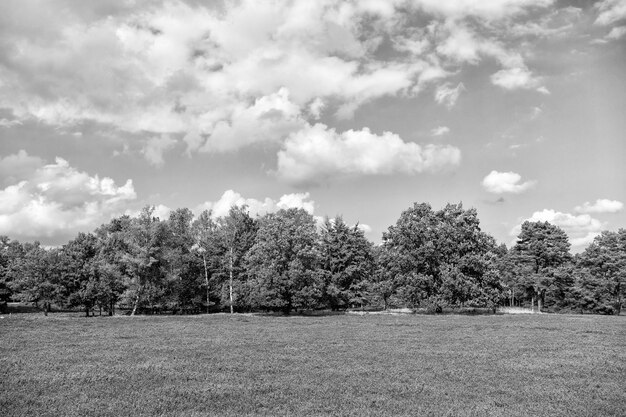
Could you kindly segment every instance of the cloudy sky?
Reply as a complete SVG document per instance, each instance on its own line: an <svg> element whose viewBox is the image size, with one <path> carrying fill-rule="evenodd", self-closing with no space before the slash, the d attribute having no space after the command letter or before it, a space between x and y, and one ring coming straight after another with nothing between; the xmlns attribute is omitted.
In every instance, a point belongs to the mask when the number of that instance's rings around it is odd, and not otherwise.
<svg viewBox="0 0 626 417"><path fill-rule="evenodd" d="M230 205L247 203L255 214L287 207L302 207L317 216L342 214L348 222L359 222L373 242L414 202L429 202L436 210L449 202L477 208L483 229L509 246L525 219L550 221L568 232L575 252L583 249L600 230L626 227L626 18L626 0L420 0L168 1L3 0L0 4L0 233L21 240L39 240L48 246L63 243L80 231L89 231L113 217L153 204L163 219L172 208L213 209L216 215L225 213Z"/></svg>

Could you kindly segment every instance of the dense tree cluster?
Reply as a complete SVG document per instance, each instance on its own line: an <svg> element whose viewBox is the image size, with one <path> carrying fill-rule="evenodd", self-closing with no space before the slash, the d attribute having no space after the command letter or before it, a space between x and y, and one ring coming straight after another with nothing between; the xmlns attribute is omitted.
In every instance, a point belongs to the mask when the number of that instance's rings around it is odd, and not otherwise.
<svg viewBox="0 0 626 417"><path fill-rule="evenodd" d="M0 236L0 302L11 300L33 303L47 314L53 304L58 308L81 309L87 314L114 314L117 308L128 314L145 313L192 313L218 311L281 311L288 314L294 310L409 307L438 312L451 308L495 308L502 305L531 307L543 311L566 311L620 314L626 292L626 230L602 232L583 253L572 256L567 236L561 229L547 222L525 222L514 246L509 250L481 230L476 210L450 204L436 212L427 204L416 204L403 212L397 222L384 233L382 244L377 246L368 241L360 227L347 225L339 215L318 225L314 217L302 209L285 209L256 218L250 216L246 207L232 207L226 217L214 218L208 210L195 217L189 209L174 210L166 221L155 217L153 208L147 206L137 217L123 216L113 219L91 233L81 233L62 247L46 249L38 243L22 243Z"/></svg>

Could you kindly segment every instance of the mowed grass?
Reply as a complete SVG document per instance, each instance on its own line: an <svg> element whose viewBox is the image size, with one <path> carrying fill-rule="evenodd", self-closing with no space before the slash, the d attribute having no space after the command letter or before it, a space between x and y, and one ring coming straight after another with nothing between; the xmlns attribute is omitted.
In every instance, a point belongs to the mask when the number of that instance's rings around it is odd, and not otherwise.
<svg viewBox="0 0 626 417"><path fill-rule="evenodd" d="M580 416L626 416L626 317L556 315L440 316L413 315L395 316L390 315L306 317L275 317L234 315L88 318L21 314L0 318L0 416L142 416L317 415Z"/></svg>

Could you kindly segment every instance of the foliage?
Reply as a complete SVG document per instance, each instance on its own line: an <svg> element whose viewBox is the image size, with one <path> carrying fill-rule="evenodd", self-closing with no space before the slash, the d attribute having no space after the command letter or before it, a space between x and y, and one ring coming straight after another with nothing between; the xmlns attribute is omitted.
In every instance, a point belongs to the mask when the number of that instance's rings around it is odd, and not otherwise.
<svg viewBox="0 0 626 417"><path fill-rule="evenodd" d="M321 299L323 292L323 279L318 267L321 261L321 256L319 251L315 221L311 215L302 209L293 208L269 214L261 219L254 243L247 255L246 263L252 282L252 292L251 296L255 306L271 309L279 309L288 314L294 309L315 307Z"/></svg>
<svg viewBox="0 0 626 417"><path fill-rule="evenodd" d="M586 301L585 308L601 313L620 314L626 294L626 229L621 229L616 232L605 231L594 239L591 245L582 253L577 262L583 272L579 279L582 295Z"/></svg>
<svg viewBox="0 0 626 417"><path fill-rule="evenodd" d="M434 305L437 312L445 305L461 306L470 305L495 306L500 297L501 290L495 269L494 258L496 251L495 240L480 230L477 214L474 209L464 210L461 204L455 205L449 204L441 210L435 211L427 204L417 204L402 213L395 226L391 226L387 232L383 234L383 249L379 259L383 269L377 272L387 276L387 284L383 286L384 278L378 280L378 288L392 289L403 302L413 307L425 305Z"/></svg>
<svg viewBox="0 0 626 417"><path fill-rule="evenodd" d="M365 237L363 232L357 225L350 227L343 221L342 217L338 216L331 220L326 217L320 236L321 243L322 269L325 278L324 293L323 297L326 303L334 310L354 305L363 306L367 301L367 287L366 282L372 274L374 267L374 259L372 245Z"/></svg>
<svg viewBox="0 0 626 417"><path fill-rule="evenodd" d="M516 285L518 292L525 294L526 298L537 299L539 310L542 304L546 305L546 293L550 297L550 291L555 287L555 272L566 265L571 260L570 249L570 244L564 231L558 227L547 222L532 222L526 221L522 225L517 241L510 254L513 259L513 266L517 271L518 279Z"/></svg>
<svg viewBox="0 0 626 417"><path fill-rule="evenodd" d="M440 210L433 210L429 204L415 204L402 213L396 223L384 233L382 245L372 245L358 225L348 225L340 215L321 224L303 209L289 209L252 218L246 206L233 206L226 216L217 218L208 210L196 216L186 207L172 211L167 219L156 218L153 207L145 207L136 217L124 216L113 219L90 233L81 233L62 247L45 249L38 243L23 243L0 236L0 309L6 309L7 300L24 301L42 307L46 314L52 306L80 309L88 316L99 310L113 315L118 308L130 313L195 313L219 310L250 311L257 309L284 311L323 308L329 309L411 307L439 313L445 308L495 308L499 305L537 306L548 311L591 312L605 314L620 314L626 294L626 231L604 232L581 254L571 257L569 240L563 230L547 222L523 222L516 244L509 250L481 230L476 209L463 209L462 204L449 204Z"/></svg>

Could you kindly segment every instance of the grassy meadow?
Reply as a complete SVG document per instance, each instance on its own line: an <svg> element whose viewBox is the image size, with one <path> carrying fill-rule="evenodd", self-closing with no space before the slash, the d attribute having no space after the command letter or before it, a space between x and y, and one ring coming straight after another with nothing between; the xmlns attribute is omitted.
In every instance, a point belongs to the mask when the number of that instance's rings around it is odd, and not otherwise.
<svg viewBox="0 0 626 417"><path fill-rule="evenodd" d="M567 416L626 416L626 317L556 315L433 316L427 315L348 315L317 317L278 317L238 315L122 317L82 317L55 315L14 314L0 319L0 416L159 416L300 415Z"/></svg>

